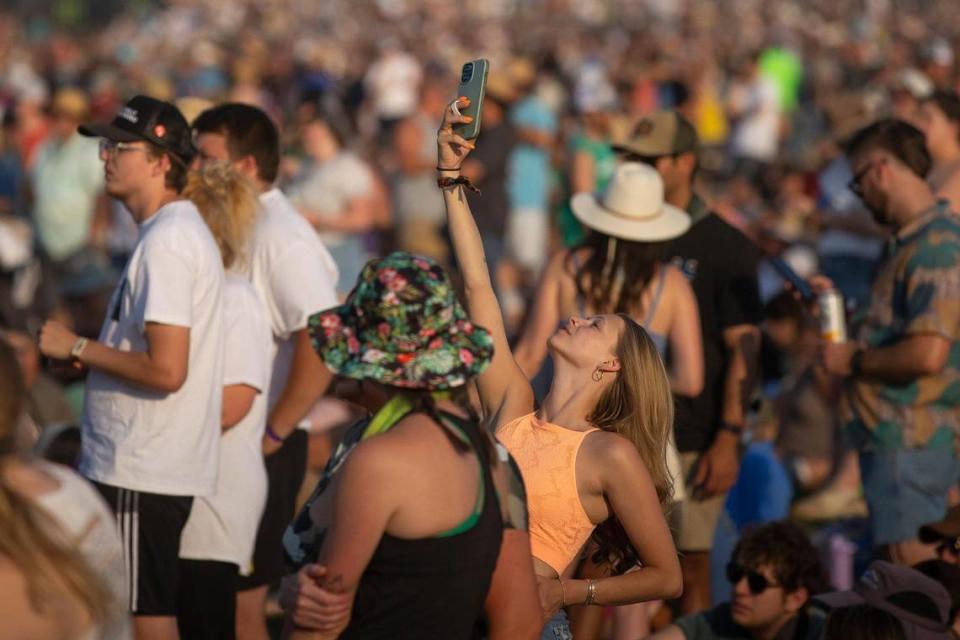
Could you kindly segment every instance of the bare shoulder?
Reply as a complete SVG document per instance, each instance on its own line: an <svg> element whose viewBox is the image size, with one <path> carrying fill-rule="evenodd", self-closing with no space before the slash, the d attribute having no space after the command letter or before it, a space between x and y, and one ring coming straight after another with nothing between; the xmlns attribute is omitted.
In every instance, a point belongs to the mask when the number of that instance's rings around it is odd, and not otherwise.
<svg viewBox="0 0 960 640"><path fill-rule="evenodd" d="M617 469L630 468L637 466L645 467L633 443L625 437L617 433L603 430L591 432L585 439L582 446L585 453L602 468L613 468Z"/></svg>
<svg viewBox="0 0 960 640"><path fill-rule="evenodd" d="M670 264L665 264L660 268L664 269L664 282L666 290L675 290L676 288L691 289L691 286L685 274L678 268Z"/></svg>

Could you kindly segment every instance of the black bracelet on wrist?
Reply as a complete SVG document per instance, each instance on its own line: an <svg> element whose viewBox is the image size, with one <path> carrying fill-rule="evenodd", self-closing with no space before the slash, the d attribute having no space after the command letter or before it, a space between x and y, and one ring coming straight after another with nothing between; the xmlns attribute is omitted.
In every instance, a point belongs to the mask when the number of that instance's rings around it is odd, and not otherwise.
<svg viewBox="0 0 960 640"><path fill-rule="evenodd" d="M446 172L459 172L461 169L461 167L445 168L438 165L436 168L437 171Z"/></svg>
<svg viewBox="0 0 960 640"><path fill-rule="evenodd" d="M741 436L745 428L741 425L734 424L726 421L721 421L719 428L720 430L728 432L737 436Z"/></svg>

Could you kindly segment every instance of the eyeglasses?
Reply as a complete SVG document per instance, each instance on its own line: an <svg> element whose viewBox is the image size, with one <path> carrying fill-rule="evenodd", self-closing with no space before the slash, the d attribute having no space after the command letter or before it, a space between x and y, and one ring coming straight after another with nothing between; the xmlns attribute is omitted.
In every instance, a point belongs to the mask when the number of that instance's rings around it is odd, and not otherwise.
<svg viewBox="0 0 960 640"><path fill-rule="evenodd" d="M106 139L99 140L99 153L101 158L106 157L111 158L122 152L129 151L148 151L147 147L137 145L133 143L120 142Z"/></svg>
<svg viewBox="0 0 960 640"><path fill-rule="evenodd" d="M758 595L770 588L781 586L773 583L763 575L755 571L749 571L740 565L733 563L729 563L726 568L726 576L731 585L736 586L743 578L747 579L748 588L753 595Z"/></svg>
<svg viewBox="0 0 960 640"><path fill-rule="evenodd" d="M870 163L856 174L853 177L848 183L848 187L850 191L860 198L862 198L864 193L862 182L866 176L870 171L884 163L885 163L885 159L881 159Z"/></svg>

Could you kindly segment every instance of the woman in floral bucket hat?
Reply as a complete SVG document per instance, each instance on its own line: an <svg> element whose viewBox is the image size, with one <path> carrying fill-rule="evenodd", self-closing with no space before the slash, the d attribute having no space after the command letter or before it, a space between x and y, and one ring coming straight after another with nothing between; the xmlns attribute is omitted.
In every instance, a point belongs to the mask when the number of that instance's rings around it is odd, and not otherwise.
<svg viewBox="0 0 960 640"><path fill-rule="evenodd" d="M443 269L428 259L400 252L368 262L344 305L312 315L308 324L313 347L325 367L313 377L328 381L332 373L353 384L352 397L375 413L350 428L324 471L318 487L284 536L285 553L296 572L283 582L281 604L287 612L291 638L475 638L536 638L540 622L526 524L525 498L518 470L482 427L469 402L467 384L488 367L494 350L491 335L468 319Z"/></svg>
<svg viewBox="0 0 960 640"><path fill-rule="evenodd" d="M531 386L512 355L484 257L481 239L467 201L468 178L461 177L459 167L475 145L455 133L455 125L471 121L456 108L469 104L461 97L447 108L438 135L438 186L442 189L455 253L463 275L471 319L492 331L495 348L493 360L477 380L481 405L498 436L518 461L527 489L532 550L546 626L542 638L572 637L563 609L573 604L611 606L678 597L682 591L681 566L662 510L672 491L666 456L669 435L673 422L673 403L667 374L654 342L644 329L625 313L573 317L549 338L548 347L555 364L551 388L537 411ZM567 579L568 570L590 537L598 544L594 559L610 565L613 575L599 580Z"/></svg>

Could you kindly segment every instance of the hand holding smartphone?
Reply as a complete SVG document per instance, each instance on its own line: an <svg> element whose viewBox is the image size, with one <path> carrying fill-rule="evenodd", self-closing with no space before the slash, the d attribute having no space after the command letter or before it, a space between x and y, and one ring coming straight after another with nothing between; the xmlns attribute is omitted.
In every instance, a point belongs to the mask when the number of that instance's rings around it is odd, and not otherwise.
<svg viewBox="0 0 960 640"><path fill-rule="evenodd" d="M817 299L809 282L801 277L780 257L772 257L768 259L771 265L778 273L782 277L793 286L793 287L805 302L812 303Z"/></svg>
<svg viewBox="0 0 960 640"><path fill-rule="evenodd" d="M489 62L482 58L467 62L462 67L457 96L468 98L470 102L468 106L460 110L460 114L474 118L470 123L460 123L453 126L454 132L468 140L476 139L480 132L482 108L489 66Z"/></svg>

